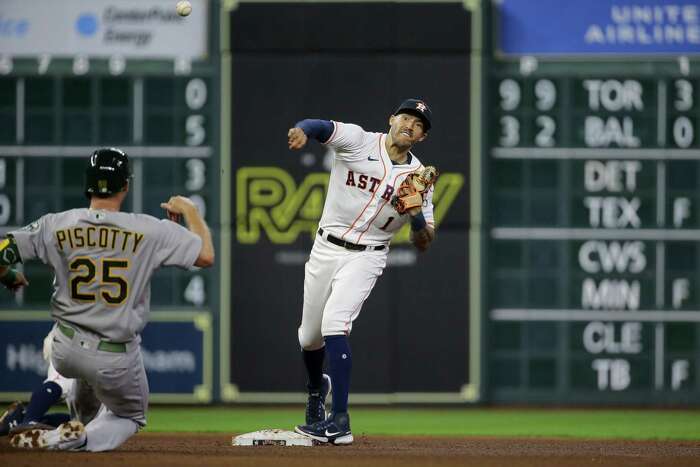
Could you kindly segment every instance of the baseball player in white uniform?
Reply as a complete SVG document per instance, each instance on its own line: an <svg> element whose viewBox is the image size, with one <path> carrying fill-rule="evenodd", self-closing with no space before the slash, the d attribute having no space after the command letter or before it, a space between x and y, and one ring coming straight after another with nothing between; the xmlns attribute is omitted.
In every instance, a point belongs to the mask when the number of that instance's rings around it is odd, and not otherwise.
<svg viewBox="0 0 700 467"><path fill-rule="evenodd" d="M187 198L176 196L161 204L172 220L160 220L147 215L119 212L127 195L131 173L127 155L117 148L101 148L93 153L86 168L86 195L90 201L90 207L46 215L23 229L12 232L0 244L0 282L13 290L28 284L23 275L10 267L15 263L36 258L55 269L54 292L51 299L51 313L56 323L53 330L51 362L60 375L86 382L104 407L85 427L78 419L64 423L54 430L38 429L25 431L10 438L14 447L94 451L114 450L145 425L149 391L140 346L140 334L147 321L150 304L150 280L154 271L162 266L207 267L214 263L214 250L210 232L194 204ZM187 229L174 221L184 216Z"/></svg>
<svg viewBox="0 0 700 467"><path fill-rule="evenodd" d="M322 442L337 444L351 444L353 440L347 406L352 360L348 337L364 303L385 267L391 238L408 221L411 225L411 240L418 251L425 251L434 238L432 189L425 194L422 207L418 206L401 215L391 206L392 197L407 176L424 168L411 150L412 146L426 138L431 125L431 112L425 101L408 98L390 117L388 134L368 132L357 125L325 120L302 120L287 132L289 149L301 149L311 137L334 149L335 153L325 204L317 235L305 269L303 312L298 334L308 378L308 397L306 411L306 424L295 427L297 432ZM325 401L332 385L332 411L326 418ZM328 355L330 376L323 373L324 354Z"/></svg>

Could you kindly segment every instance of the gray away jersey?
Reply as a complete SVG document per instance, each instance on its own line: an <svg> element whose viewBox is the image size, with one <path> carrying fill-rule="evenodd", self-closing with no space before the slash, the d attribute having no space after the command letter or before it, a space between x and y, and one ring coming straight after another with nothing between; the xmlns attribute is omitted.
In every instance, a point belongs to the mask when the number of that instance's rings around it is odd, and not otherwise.
<svg viewBox="0 0 700 467"><path fill-rule="evenodd" d="M201 250L201 238L180 225L168 220L160 220L148 215L96 210L84 208L46 215L23 229L10 233L16 240L23 261L37 258L54 269L54 292L51 299L52 314L55 319L95 333L112 342L128 342L140 333L146 324L150 305L150 282L153 272L161 266L192 267Z"/></svg>

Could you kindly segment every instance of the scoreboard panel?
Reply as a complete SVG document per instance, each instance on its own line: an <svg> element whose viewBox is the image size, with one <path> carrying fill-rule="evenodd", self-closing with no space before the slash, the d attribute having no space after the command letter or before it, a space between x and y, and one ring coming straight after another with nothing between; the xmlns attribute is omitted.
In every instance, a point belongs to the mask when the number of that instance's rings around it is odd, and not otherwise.
<svg viewBox="0 0 700 467"><path fill-rule="evenodd" d="M484 156L486 249L485 282L486 397L494 401L580 402L591 403L700 403L700 67L698 57L682 55L598 57L590 53L576 58L526 54L515 56L497 53L497 38L484 73L487 90L485 97L486 147Z"/></svg>
<svg viewBox="0 0 700 467"><path fill-rule="evenodd" d="M217 138L218 87L217 64L213 59L199 62L126 60L116 69L112 59L25 57L12 60L4 57L4 73L0 78L0 234L28 224L46 213L87 206L83 191L85 160L97 146L116 146L125 150L132 159L134 176L125 209L162 217L161 203L174 193L191 197L213 227L218 221L218 160L214 157ZM214 274L210 271L161 270L153 277L151 305L184 308L209 306ZM32 286L17 295L0 294L0 305L4 308L44 305L50 295L52 273L42 265L29 263L26 267Z"/></svg>
<svg viewBox="0 0 700 467"><path fill-rule="evenodd" d="M558 63L541 63L534 73L523 77L518 64L493 62L489 108L494 109L487 167L491 182L487 199L489 216L489 334L495 347L491 355L491 387L496 393L527 396L529 389L547 388L561 395L581 390L581 398L644 402L650 396L697 399L700 341L700 306L698 294L700 259L698 255L700 174L699 77L656 69L637 73L628 65L600 72L594 63L568 64L569 72L558 69Z"/></svg>

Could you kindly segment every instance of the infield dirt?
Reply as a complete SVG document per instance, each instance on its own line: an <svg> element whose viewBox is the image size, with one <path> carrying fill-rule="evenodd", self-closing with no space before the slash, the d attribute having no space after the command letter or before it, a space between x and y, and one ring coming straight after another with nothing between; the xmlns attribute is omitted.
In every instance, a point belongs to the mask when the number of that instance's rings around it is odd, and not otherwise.
<svg viewBox="0 0 700 467"><path fill-rule="evenodd" d="M308 467L318 465L338 467L370 466L375 467L392 466L472 466L486 467L497 466L516 467L629 466L700 466L700 441L616 441L547 439L468 438L422 437L396 437L358 436L352 446L341 447L327 446L305 447L234 447L230 446L232 434L158 434L142 433L132 438L118 450L108 453L77 453L18 450L10 447L6 438L0 441L0 465L16 467L56 466L125 467L158 466L204 466Z"/></svg>

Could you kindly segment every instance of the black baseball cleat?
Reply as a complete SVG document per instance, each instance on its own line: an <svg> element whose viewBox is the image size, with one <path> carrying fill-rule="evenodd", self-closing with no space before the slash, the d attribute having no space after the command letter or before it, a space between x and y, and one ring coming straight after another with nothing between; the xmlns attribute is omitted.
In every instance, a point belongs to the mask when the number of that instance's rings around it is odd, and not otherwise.
<svg viewBox="0 0 700 467"><path fill-rule="evenodd" d="M15 427L23 420L25 413L25 406L21 401L16 401L12 403L0 417L0 436L4 436L9 434L11 429Z"/></svg>
<svg viewBox="0 0 700 467"><path fill-rule="evenodd" d="M333 414L326 420L309 425L298 426L294 428L296 432L323 443L328 443L336 445L348 445L353 443L354 439L350 429L349 413L345 412L341 413Z"/></svg>
<svg viewBox="0 0 700 467"><path fill-rule="evenodd" d="M319 389L309 387L309 392L306 407L306 415L305 419L306 425L311 425L325 420L327 415L325 408L325 402L327 397L331 391L332 386L330 377L326 374L323 374L321 388Z"/></svg>

